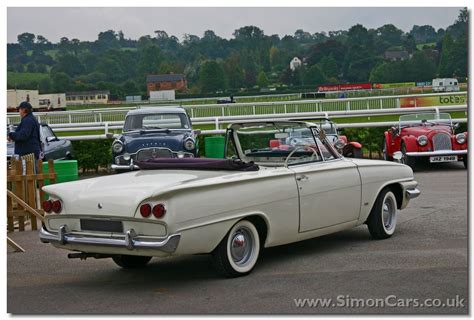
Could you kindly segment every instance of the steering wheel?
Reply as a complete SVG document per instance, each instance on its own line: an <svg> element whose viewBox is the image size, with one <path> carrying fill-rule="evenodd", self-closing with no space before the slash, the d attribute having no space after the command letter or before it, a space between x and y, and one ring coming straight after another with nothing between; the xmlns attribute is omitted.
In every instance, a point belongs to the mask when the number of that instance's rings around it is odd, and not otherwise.
<svg viewBox="0 0 474 320"><path fill-rule="evenodd" d="M284 165L287 169L288 165L288 162L291 157L296 151L304 149L303 150L309 149L312 151L312 155L311 156L310 161L313 161L315 157L318 158L319 156L317 151L312 147L308 145L299 145L301 146L296 146L289 154L286 158L284 164Z"/></svg>

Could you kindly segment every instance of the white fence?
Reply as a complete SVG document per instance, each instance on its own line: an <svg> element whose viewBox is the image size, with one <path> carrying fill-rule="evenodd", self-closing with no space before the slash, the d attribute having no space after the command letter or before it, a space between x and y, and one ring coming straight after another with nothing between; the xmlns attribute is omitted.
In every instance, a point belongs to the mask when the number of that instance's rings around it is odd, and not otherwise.
<svg viewBox="0 0 474 320"><path fill-rule="evenodd" d="M192 119L215 117L246 116L254 116L274 114L292 114L321 112L374 110L391 109L401 108L401 99L412 99L413 103L413 107L417 107L417 98L434 97L439 97L441 105L444 96L462 96L460 104L467 103L467 92L459 92L455 93L438 93L419 95L410 95L335 99L303 100L283 102L264 102L223 104L195 105L183 106ZM49 124L98 123L123 121L127 112L131 109L137 108L135 106L130 108L117 108L95 109L72 111L62 111L35 113L39 120ZM17 113L9 113L7 116L7 124L18 123L20 119Z"/></svg>
<svg viewBox="0 0 474 320"><path fill-rule="evenodd" d="M220 126L235 122L246 122L258 120L264 121L293 120L309 120L323 117L336 118L344 118L358 116L363 116L398 115L411 113L430 112L441 112L464 111L467 117L467 105L460 105L456 106L447 106L414 108L404 108L373 110L340 111L324 112L310 112L294 114L272 114L244 116L233 116L198 118L192 119L193 123L198 125L215 124L215 130L204 130L201 134L220 134L226 131ZM70 140L86 140L112 138L113 134L109 130L120 130L123 126L123 121L116 121L114 122L107 122L99 123L93 122L77 124L50 124L55 132L93 131L104 130L104 134L95 135L73 136L63 137ZM355 128L360 127L388 127L394 124L392 120L391 122L378 122L338 124L339 128L351 127ZM453 119L454 122L467 122L467 118Z"/></svg>

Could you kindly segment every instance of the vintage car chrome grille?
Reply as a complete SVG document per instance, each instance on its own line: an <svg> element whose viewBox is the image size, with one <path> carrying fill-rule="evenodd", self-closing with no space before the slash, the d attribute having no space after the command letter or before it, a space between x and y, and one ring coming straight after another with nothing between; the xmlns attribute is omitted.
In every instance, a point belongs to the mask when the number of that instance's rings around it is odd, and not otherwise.
<svg viewBox="0 0 474 320"><path fill-rule="evenodd" d="M170 149L162 148L148 148L146 149L142 149L138 151L136 156L136 160L141 161L146 160L152 158L171 158L173 157L173 153Z"/></svg>
<svg viewBox="0 0 474 320"><path fill-rule="evenodd" d="M441 150L452 150L451 138L450 135L443 133L437 133L439 134L435 134L432 141L433 141L433 147L434 151Z"/></svg>

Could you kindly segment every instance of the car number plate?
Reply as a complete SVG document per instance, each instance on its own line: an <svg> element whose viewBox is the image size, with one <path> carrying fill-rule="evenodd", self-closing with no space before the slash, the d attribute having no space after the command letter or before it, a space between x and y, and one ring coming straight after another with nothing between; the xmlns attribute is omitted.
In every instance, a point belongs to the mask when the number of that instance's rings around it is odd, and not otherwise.
<svg viewBox="0 0 474 320"><path fill-rule="evenodd" d="M122 233L123 231L123 226L121 221L100 220L98 219L80 219L80 224L82 232L83 231L90 231L113 232L117 232Z"/></svg>
<svg viewBox="0 0 474 320"><path fill-rule="evenodd" d="M434 156L430 157L430 162L449 162L458 161L457 156L453 155L455 156Z"/></svg>

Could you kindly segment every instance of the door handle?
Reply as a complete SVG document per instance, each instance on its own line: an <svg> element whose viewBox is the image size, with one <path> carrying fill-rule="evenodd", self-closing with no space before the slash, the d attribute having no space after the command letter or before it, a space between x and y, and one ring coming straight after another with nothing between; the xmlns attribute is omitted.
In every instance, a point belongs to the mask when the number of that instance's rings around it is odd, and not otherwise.
<svg viewBox="0 0 474 320"><path fill-rule="evenodd" d="M309 180L309 177L305 175L303 175L296 177L296 180L299 181L305 181Z"/></svg>

